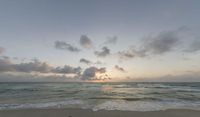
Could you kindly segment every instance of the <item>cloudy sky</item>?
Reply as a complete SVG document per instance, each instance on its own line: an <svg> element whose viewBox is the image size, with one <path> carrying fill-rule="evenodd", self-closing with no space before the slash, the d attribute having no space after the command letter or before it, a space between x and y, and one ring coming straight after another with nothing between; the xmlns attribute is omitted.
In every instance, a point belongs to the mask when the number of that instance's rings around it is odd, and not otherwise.
<svg viewBox="0 0 200 117"><path fill-rule="evenodd" d="M17 81L22 81L26 82L31 81L50 81L54 82L61 81L129 81L181 81L200 81L200 1L198 0L0 0L0 82Z"/></svg>

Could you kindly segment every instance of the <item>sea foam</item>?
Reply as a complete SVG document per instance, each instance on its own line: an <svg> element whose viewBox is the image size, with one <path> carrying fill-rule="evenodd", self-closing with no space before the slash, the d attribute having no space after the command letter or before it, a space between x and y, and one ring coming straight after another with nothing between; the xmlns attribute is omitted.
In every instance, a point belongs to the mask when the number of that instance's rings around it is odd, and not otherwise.
<svg viewBox="0 0 200 117"><path fill-rule="evenodd" d="M194 102L196 103L190 102L166 102L156 101L158 102L152 101L153 102L145 101L137 101L131 102L119 100L117 101L107 101L94 107L93 110L93 111L104 110L114 110L131 111L156 111L160 110L175 109L187 109L200 110L200 102Z"/></svg>
<svg viewBox="0 0 200 117"><path fill-rule="evenodd" d="M9 109L23 109L38 108L62 108L67 105L72 105L70 106L75 105L80 105L84 103L80 100L68 100L66 101L51 102L45 103L37 103L33 104L32 102L32 104L28 103L22 104L0 104L0 110Z"/></svg>

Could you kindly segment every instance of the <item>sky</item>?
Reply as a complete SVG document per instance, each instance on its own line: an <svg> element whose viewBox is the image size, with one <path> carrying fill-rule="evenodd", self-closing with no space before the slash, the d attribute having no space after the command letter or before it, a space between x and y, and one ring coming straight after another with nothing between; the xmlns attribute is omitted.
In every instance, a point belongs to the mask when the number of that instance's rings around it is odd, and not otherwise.
<svg viewBox="0 0 200 117"><path fill-rule="evenodd" d="M96 82L112 81L127 82L137 81L164 82L200 82L200 14L200 0L106 0L14 0L0 0L0 82L46 82L83 82L87 81Z"/></svg>

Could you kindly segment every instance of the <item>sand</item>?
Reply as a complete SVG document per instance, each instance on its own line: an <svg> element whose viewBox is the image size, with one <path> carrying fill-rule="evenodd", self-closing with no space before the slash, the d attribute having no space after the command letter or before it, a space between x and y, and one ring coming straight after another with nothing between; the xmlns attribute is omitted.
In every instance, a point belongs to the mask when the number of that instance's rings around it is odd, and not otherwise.
<svg viewBox="0 0 200 117"><path fill-rule="evenodd" d="M145 112L127 111L109 111L103 110L99 111L95 111L83 109L22 109L18 110L1 110L0 113L0 117L200 117L200 111L190 110L178 109L180 110L171 110L159 111Z"/></svg>

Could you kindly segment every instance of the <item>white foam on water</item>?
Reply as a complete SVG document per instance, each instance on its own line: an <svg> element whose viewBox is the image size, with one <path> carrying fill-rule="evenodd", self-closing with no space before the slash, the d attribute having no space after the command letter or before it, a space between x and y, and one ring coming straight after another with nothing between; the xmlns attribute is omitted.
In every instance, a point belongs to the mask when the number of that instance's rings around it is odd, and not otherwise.
<svg viewBox="0 0 200 117"><path fill-rule="evenodd" d="M170 109L187 109L200 110L200 101L196 102L175 101L164 101L166 102L158 101L133 101L115 100L106 101L104 102L99 104L93 103L86 103L85 101L81 100L68 100L66 101L51 102L45 103L27 104L0 104L0 110L15 109L21 109L40 108L71 108L75 106L77 108L88 109L92 109L93 111L104 110L112 110L131 111L156 111Z"/></svg>
<svg viewBox="0 0 200 117"><path fill-rule="evenodd" d="M186 102L154 102L140 101L130 102L124 101L118 100L120 101L107 101L98 105L93 108L93 111L104 110L114 110L131 111L154 111L170 109L193 109L197 110L200 109L200 102L196 103Z"/></svg>
<svg viewBox="0 0 200 117"><path fill-rule="evenodd" d="M46 108L51 107L60 108L67 105L82 105L83 103L83 101L79 100L68 100L66 101L52 102L44 103L28 104L0 104L0 110L9 109L18 109L33 108Z"/></svg>

